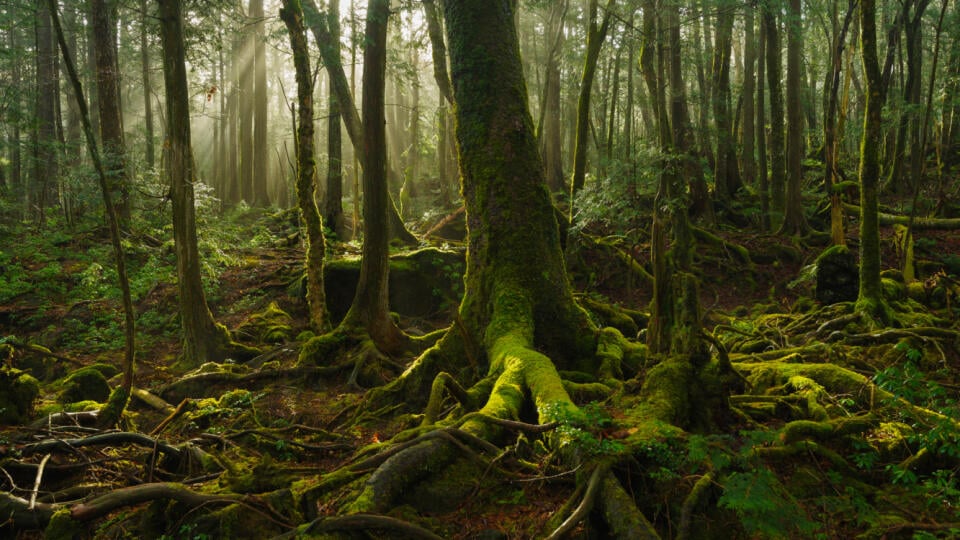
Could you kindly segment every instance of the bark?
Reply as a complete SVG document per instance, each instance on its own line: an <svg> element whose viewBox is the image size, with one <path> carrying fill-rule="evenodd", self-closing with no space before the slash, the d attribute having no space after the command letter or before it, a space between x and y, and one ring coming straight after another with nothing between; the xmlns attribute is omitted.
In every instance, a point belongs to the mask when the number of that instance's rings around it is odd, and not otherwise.
<svg viewBox="0 0 960 540"><path fill-rule="evenodd" d="M596 72L599 55L609 27L612 13L613 0L609 0L605 6L602 21L597 22L598 0L591 0L589 8L589 23L587 35L587 45L580 85L577 109L576 135L573 161L573 173L571 181L570 202L570 221L574 215L574 203L576 195L583 187L585 181L588 137L592 88Z"/></svg>
<svg viewBox="0 0 960 540"><path fill-rule="evenodd" d="M384 353L399 352L404 344L403 336L390 316L388 284L389 268L389 229L387 209L390 202L387 183L385 116L384 105L387 26L390 12L388 0L369 0L364 37L363 80L363 183L364 238L359 279L354 298L348 311L340 325L343 329L361 328L365 330Z"/></svg>
<svg viewBox="0 0 960 540"><path fill-rule="evenodd" d="M741 160L744 185L754 186L756 182L756 158L755 153L756 127L755 96L756 81L755 66L757 59L755 29L755 16L756 6L751 2L744 7L744 26L745 30L744 43L744 66L742 92L742 141Z"/></svg>
<svg viewBox="0 0 960 540"><path fill-rule="evenodd" d="M569 1L551 3L549 25L549 34L550 46L547 52L544 81L544 99L541 105L543 117L543 129L540 137L546 177L549 188L555 193L564 193L568 190L563 171L561 109L561 88L560 55L564 40L564 21Z"/></svg>
<svg viewBox="0 0 960 540"><path fill-rule="evenodd" d="M155 152L153 115L152 106L152 95L151 70L149 50L149 35L147 25L148 19L147 0L141 0L140 6L141 16L141 26L140 43L142 88L144 97L145 158L147 169L153 169L155 165Z"/></svg>
<svg viewBox="0 0 960 540"><path fill-rule="evenodd" d="M249 27L244 29L239 52L239 57L235 59L239 71L238 126L238 154L240 194L241 199L252 205L254 201L253 157L254 153L253 131L254 127L254 106L253 41L255 37Z"/></svg>
<svg viewBox="0 0 960 540"><path fill-rule="evenodd" d="M324 222L333 232L339 240L344 241L349 240L347 233L342 207L343 189L342 158L342 141L340 105L335 92L330 92L328 97L327 146L328 161L324 207ZM339 42L340 38L339 0L330 0L328 19L332 39Z"/></svg>
<svg viewBox="0 0 960 540"><path fill-rule="evenodd" d="M713 108L717 138L717 146L715 172L716 195L721 200L731 200L742 186L736 155L733 133L733 116L731 112L730 71L730 58L732 43L732 33L734 18L734 11L729 9L720 9L717 18L716 42L714 48L712 76L713 90Z"/></svg>
<svg viewBox="0 0 960 540"><path fill-rule="evenodd" d="M268 192L268 161L270 157L268 150L267 132L268 114L268 91L266 73L266 40L264 19L264 0L251 0L249 16L254 19L253 36L253 113L254 117L253 136L253 165L252 176L253 184L252 203L257 206L266 207L270 205L270 198Z"/></svg>
<svg viewBox="0 0 960 540"><path fill-rule="evenodd" d="M279 17L287 25L296 72L298 112L296 189L299 206L307 231L306 273L307 277L306 296L312 328L317 331L327 330L328 322L323 277L323 267L325 255L325 241L323 233L323 222L316 204L315 191L314 129L313 110L313 74L311 70L309 54L301 7L298 0L285 0Z"/></svg>
<svg viewBox="0 0 960 540"><path fill-rule="evenodd" d="M103 162L117 207L121 230L128 231L130 219L129 178L126 173L125 160L125 147L120 94L119 74L117 70L117 47L114 35L115 7L107 0L90 0L96 63L96 74L99 102L100 135L103 147Z"/></svg>
<svg viewBox="0 0 960 540"><path fill-rule="evenodd" d="M877 56L876 0L861 0L860 17L861 33L860 37L861 51L866 82L866 100L859 166L860 194L860 255L858 307L871 316L883 319L884 308L880 276L880 250L878 196L878 181L880 170L879 157L882 140L882 121L881 112L885 100L886 86Z"/></svg>
<svg viewBox="0 0 960 540"><path fill-rule="evenodd" d="M158 20L160 24L167 114L166 169L171 191L174 239L178 282L179 303L184 343L184 349L180 364L185 367L192 367L204 362L225 360L232 353L241 358L253 352L241 348L232 343L226 329L215 322L208 306L201 279L201 264L198 250L195 205L193 160L191 146L190 119L186 71L181 0L159 0Z"/></svg>
<svg viewBox="0 0 960 540"><path fill-rule="evenodd" d="M760 16L760 31L758 35L756 105L756 113L757 119L755 124L758 128L756 134L756 145L758 160L758 194L760 202L760 229L766 231L771 229L770 216L770 194L767 162L766 139L765 74L766 44L766 17Z"/></svg>
<svg viewBox="0 0 960 540"><path fill-rule="evenodd" d="M770 129L769 144L770 166L770 222L779 224L783 216L785 201L785 166L784 113L783 95L781 81L781 54L779 24L775 14L770 7L764 7L763 12L766 36L766 66L770 105Z"/></svg>
<svg viewBox="0 0 960 540"><path fill-rule="evenodd" d="M803 50L802 24L800 16L800 0L790 0L787 18L788 43L787 50L787 122L788 126L787 139L787 181L784 205L784 218L778 233L802 235L809 229L803 212L801 193L802 184L803 136L803 115L801 99L801 58Z"/></svg>
<svg viewBox="0 0 960 540"><path fill-rule="evenodd" d="M45 212L53 187L57 185L59 174L58 160L57 119L57 106L59 79L57 71L53 36L50 19L51 15L48 4L41 0L37 2L36 21L36 94L34 107L36 122L33 155L33 176L28 198L28 205L37 209L37 218L40 224L45 223Z"/></svg>
<svg viewBox="0 0 960 540"><path fill-rule="evenodd" d="M827 97L824 122L824 150L825 186L830 198L831 212L831 241L833 245L846 245L841 195L833 188L839 178L838 167L838 162L840 147L837 125L837 111L839 104L840 75L844 50L846 46L846 36L855 13L856 0L849 0L846 13L842 24L835 33L831 55L831 72L828 80Z"/></svg>

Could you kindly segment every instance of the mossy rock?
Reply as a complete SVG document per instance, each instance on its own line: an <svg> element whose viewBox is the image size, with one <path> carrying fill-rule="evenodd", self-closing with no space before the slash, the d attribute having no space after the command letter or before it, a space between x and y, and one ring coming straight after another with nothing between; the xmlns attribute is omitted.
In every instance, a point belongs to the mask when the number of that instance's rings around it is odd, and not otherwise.
<svg viewBox="0 0 960 540"><path fill-rule="evenodd" d="M425 248L416 251L394 255L390 259L389 289L391 310L408 317L427 318L452 312L459 305L463 290L463 276L465 269L465 256L463 252L430 248ZM342 258L329 261L324 265L324 282L328 309L332 322L340 321L350 306L359 277L360 258Z"/></svg>
<svg viewBox="0 0 960 540"><path fill-rule="evenodd" d="M101 371L91 366L79 369L68 376L64 381L64 388L59 397L60 403L70 403L88 400L103 402L109 398L111 389L107 379Z"/></svg>
<svg viewBox="0 0 960 540"><path fill-rule="evenodd" d="M28 421L33 408L34 400L39 396L39 383L36 378L19 369L2 367L0 371L0 425L18 425Z"/></svg>
<svg viewBox="0 0 960 540"><path fill-rule="evenodd" d="M242 336L247 336L259 343L280 343L288 341L293 337L293 320L291 316L280 308L276 302L271 302L264 311L252 315L237 328L236 333Z"/></svg>
<svg viewBox="0 0 960 540"><path fill-rule="evenodd" d="M857 300L859 289L859 269L855 254L845 246L834 246L824 251L816 260L816 285L815 298L822 303L827 305Z"/></svg>

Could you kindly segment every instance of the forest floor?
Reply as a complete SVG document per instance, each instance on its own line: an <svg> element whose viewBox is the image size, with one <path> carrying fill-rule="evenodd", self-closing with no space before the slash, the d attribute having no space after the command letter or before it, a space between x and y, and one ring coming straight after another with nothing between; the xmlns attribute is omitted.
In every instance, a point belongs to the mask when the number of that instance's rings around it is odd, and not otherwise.
<svg viewBox="0 0 960 540"><path fill-rule="evenodd" d="M139 326L135 386L165 400L151 404L134 397L121 431L144 434L155 444L192 445L218 465L164 462L143 442L69 446L69 450L39 450L41 441L84 438L93 433L82 412L98 409L105 396L96 381L87 386L73 375L90 366L115 385L122 356L122 318L107 262L103 230L45 235L24 229L0 254L0 355L7 366L26 370L40 381L40 393L21 421L0 427L0 491L43 503L76 502L89 495L161 480L175 480L203 493L263 493L296 483L308 484L351 461L357 450L386 441L416 420L409 415L385 416L368 423L346 421L365 394L343 376L320 376L296 371L300 343L306 335L306 306L299 294L303 252L284 218L259 219L260 246L232 249L229 242L212 240L204 253L215 261L206 271L212 311L242 342L262 348L264 354L251 362L220 368L202 367L192 380L171 368L179 352L176 286L170 273L170 246L141 238L132 251ZM768 463L774 479L754 478L753 488L791 503L756 509L733 498L735 481L728 482L727 514L712 517L718 530L732 514L739 518L735 536L755 537L838 538L870 533L892 537L950 537L960 524L960 433L948 433L938 447L945 459L941 467L926 466L909 477L895 466L918 452L910 437L901 437L907 451L879 450L872 458L849 441L836 445L865 481L884 493L898 493L892 503L865 487L859 491L834 485L803 463L827 468L827 457ZM704 245L696 253L705 326L722 337L720 326L787 346L799 346L814 333L789 335L788 327L822 307L814 299L815 278L804 269L815 263L824 246L731 229L712 232L729 245ZM546 535L548 521L575 491L575 475L543 462L528 464L538 471L491 485L476 478L473 493L451 511L416 514L416 522L449 538L526 538ZM886 388L920 406L956 415L960 391L960 342L910 335L899 339L851 344L862 352L843 351L857 371L872 381L901 378ZM912 293L915 309L927 311L940 325L957 331L960 236L952 231L919 231L914 243L921 281ZM258 531L230 531L225 517L201 518L188 512L177 522L157 524L157 505L116 510L90 523L85 535L106 538L157 536L164 538L261 537ZM612 257L585 247L570 263L576 289L589 298L643 313L649 305L651 288ZM452 291L431 291L433 302L412 302L414 314L400 312L402 326L423 331L448 325L456 305ZM749 426L729 433L731 448L767 429L774 434L797 416L754 404ZM647 461L659 459L664 472L646 477L652 484L673 483L673 491L690 491L695 480L677 459L657 457L653 448ZM615 440L631 427L615 400L595 404L606 427L600 436ZM677 494L643 505L663 534L673 536ZM734 362L776 347L747 345L727 334ZM898 256L893 228L883 228L884 268L895 267ZM619 243L617 248L646 265L648 245ZM0 537L8 526L21 538L43 538L43 533L1 521ZM339 507L336 494L317 503L311 514L323 516ZM267 511L269 536L294 525ZM77 413L67 426L55 426L48 415L64 411ZM821 404L851 407L842 395L820 395ZM353 256L358 250L349 244L335 248L336 257ZM934 497L937 508L915 508L915 504ZM750 260L743 260L730 246L746 247ZM862 440L881 437L876 425ZM784 515L802 524L783 524Z"/></svg>

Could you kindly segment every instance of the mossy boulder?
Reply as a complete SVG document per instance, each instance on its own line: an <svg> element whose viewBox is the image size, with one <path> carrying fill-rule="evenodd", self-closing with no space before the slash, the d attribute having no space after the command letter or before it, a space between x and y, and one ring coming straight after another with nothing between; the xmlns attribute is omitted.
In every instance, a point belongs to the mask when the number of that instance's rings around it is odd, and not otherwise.
<svg viewBox="0 0 960 540"><path fill-rule="evenodd" d="M264 311L252 315L237 328L236 333L240 336L245 336L259 343L271 344L289 341L293 336L293 320L291 316L279 307L276 302L271 302Z"/></svg>
<svg viewBox="0 0 960 540"><path fill-rule="evenodd" d="M842 302L848 302L857 300L859 285L859 270L855 254L845 246L834 246L824 251L816 260L816 283L815 298L820 302L827 305Z"/></svg>
<svg viewBox="0 0 960 540"><path fill-rule="evenodd" d="M433 248L426 248L395 255L390 258L389 291L389 308L403 316L419 318L428 318L440 315L449 315L459 304L463 291L463 275L465 267L465 254L461 251L444 250ZM336 322L342 319L351 303L359 276L360 258L343 258L329 261L324 266L324 280L328 309L332 321Z"/></svg>
<svg viewBox="0 0 960 540"><path fill-rule="evenodd" d="M2 367L0 371L0 425L19 425L28 420L33 409L34 400L39 396L39 383L34 377L19 369Z"/></svg>
<svg viewBox="0 0 960 540"><path fill-rule="evenodd" d="M107 400L110 394L111 388L104 373L94 365L80 369L67 376L63 385L63 390L58 398L61 403L70 403L88 400L103 402Z"/></svg>

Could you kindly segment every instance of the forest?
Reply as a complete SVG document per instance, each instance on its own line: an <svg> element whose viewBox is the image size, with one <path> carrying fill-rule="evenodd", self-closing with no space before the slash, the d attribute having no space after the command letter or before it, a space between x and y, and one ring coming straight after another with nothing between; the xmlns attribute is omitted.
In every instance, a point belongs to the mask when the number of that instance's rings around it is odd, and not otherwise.
<svg viewBox="0 0 960 540"><path fill-rule="evenodd" d="M22 539L396 538L401 539L928 539L960 537L960 7L942 0L2 0L0 12L0 537Z"/></svg>

